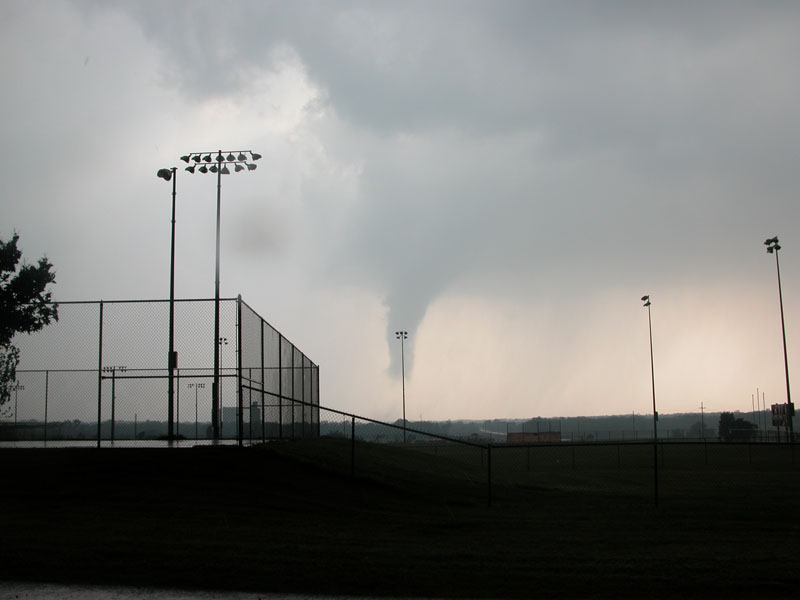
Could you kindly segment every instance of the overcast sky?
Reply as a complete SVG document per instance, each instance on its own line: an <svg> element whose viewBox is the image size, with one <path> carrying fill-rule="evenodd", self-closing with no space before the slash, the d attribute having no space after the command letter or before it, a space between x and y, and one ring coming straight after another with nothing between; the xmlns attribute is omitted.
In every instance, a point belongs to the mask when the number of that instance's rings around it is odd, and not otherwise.
<svg viewBox="0 0 800 600"><path fill-rule="evenodd" d="M321 404L385 420L402 415L398 329L408 330L405 361L408 419L445 419L645 413L652 411L647 311L638 298L651 294L656 382L659 412L749 410L757 386L769 403L786 401L775 259L764 252L763 239L779 235L790 371L800 356L799 106L800 2L324 1L68 1L4 0L0 5L1 240L19 232L24 254L31 263L44 253L57 268L57 300L168 298L171 186L154 175L190 151L251 149L264 155L257 170L225 178L222 203L222 295L242 298L321 366ZM214 176L178 172L176 295L180 298L214 297L215 184Z"/></svg>

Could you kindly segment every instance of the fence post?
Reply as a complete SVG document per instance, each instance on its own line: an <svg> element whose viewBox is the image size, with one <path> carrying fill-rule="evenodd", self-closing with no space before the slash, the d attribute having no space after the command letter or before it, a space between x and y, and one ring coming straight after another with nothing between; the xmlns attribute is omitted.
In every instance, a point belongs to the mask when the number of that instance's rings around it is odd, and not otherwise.
<svg viewBox="0 0 800 600"><path fill-rule="evenodd" d="M97 447L100 448L101 444L101 424L102 378L103 352L103 301L101 300L99 304L99 339L98 362L98 412L97 435Z"/></svg>
<svg viewBox="0 0 800 600"><path fill-rule="evenodd" d="M314 376L313 374L312 383L316 381L316 394L312 394L312 403L316 399L315 405L312 409L314 414L316 417L316 430L315 435L318 439L320 436L320 427L321 429L320 421L319 406L320 408L319 387L319 365L315 365L317 366L313 370Z"/></svg>
<svg viewBox="0 0 800 600"><path fill-rule="evenodd" d="M296 397L295 392L295 380L296 376L295 369L295 347L291 345L292 358L291 363L292 382L291 403L291 408L292 422L291 437L292 439L296 438L296 430L295 423L296 419L295 408L295 401Z"/></svg>
<svg viewBox="0 0 800 600"><path fill-rule="evenodd" d="M355 417L351 417L351 477L355 477Z"/></svg>
<svg viewBox="0 0 800 600"><path fill-rule="evenodd" d="M44 440L46 443L47 439L48 413L48 405L49 383L49 370L45 370L45 401L44 424Z"/></svg>
<svg viewBox="0 0 800 600"><path fill-rule="evenodd" d="M279 439L283 439L283 406L284 402L282 381L283 383L283 366L282 362L283 342L283 338L282 334L278 333L278 435Z"/></svg>
<svg viewBox="0 0 800 600"><path fill-rule="evenodd" d="M244 422L243 405L242 368L242 297L238 294L237 301L237 352L236 377L238 394L237 403L237 438L238 446L243 446L243 426Z"/></svg>
<svg viewBox="0 0 800 600"><path fill-rule="evenodd" d="M488 506L491 507L492 505L492 445L490 441L487 445L487 498Z"/></svg>
<svg viewBox="0 0 800 600"><path fill-rule="evenodd" d="M574 443L572 446L572 468L575 469L576 465L576 447Z"/></svg>
<svg viewBox="0 0 800 600"><path fill-rule="evenodd" d="M110 434L112 445L115 440L115 381L116 367L112 367L111 370L112 375L111 378L112 385L111 400L111 425Z"/></svg>
<svg viewBox="0 0 800 600"><path fill-rule="evenodd" d="M261 335L261 383L261 431L262 443L265 443L266 439L265 432L265 423L266 419L265 410L265 396L266 382L264 362L265 360L264 353L264 321L260 317ZM279 369L278 374L280 380L280 371Z"/></svg>
<svg viewBox="0 0 800 600"><path fill-rule="evenodd" d="M306 438L306 432L307 428L306 423L306 413L307 411L305 391L306 387L306 362L308 359L303 355L301 362L301 412L302 417L301 436Z"/></svg>

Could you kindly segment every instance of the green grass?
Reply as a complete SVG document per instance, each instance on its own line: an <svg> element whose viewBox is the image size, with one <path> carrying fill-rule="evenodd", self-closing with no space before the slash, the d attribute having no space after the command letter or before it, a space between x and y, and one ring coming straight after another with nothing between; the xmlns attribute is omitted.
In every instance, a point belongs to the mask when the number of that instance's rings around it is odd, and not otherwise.
<svg viewBox="0 0 800 600"><path fill-rule="evenodd" d="M269 444L254 448L23 450L2 450L4 487L0 501L0 578L282 592L431 597L717 597L792 596L799 580L790 565L799 531L795 516L800 473L786 456L746 456L746 448L716 445L709 466L699 448L666 448L660 476L660 505L653 503L652 446L624 447L619 460L616 447L578 447L571 447L536 448L529 463L527 449L493 449L492 508L487 506L486 450L445 444L397 446L356 443L354 464L348 440L323 439Z"/></svg>

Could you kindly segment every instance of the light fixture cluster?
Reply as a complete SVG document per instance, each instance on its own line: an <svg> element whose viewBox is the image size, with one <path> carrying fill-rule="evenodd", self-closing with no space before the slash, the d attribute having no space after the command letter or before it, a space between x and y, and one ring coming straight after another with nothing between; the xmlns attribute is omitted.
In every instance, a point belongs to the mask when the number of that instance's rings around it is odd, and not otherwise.
<svg viewBox="0 0 800 600"><path fill-rule="evenodd" d="M771 254L776 251L782 249L778 242L778 237L776 236L768 239L764 243L767 247L767 252Z"/></svg>
<svg viewBox="0 0 800 600"><path fill-rule="evenodd" d="M245 151L239 151L221 152L223 151L192 153L180 157L182 161L190 164L184 170L194 174L196 170L202 173L220 173L226 175L231 173L227 165L234 165L234 172L240 172L245 170L252 171L256 169L257 165L253 163L263 157L259 154L249 150Z"/></svg>

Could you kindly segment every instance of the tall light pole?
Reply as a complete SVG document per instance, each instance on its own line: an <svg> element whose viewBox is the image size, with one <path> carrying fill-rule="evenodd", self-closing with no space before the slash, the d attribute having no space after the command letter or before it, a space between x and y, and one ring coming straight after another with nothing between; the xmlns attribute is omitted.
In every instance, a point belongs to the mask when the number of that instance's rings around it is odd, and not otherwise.
<svg viewBox="0 0 800 600"><path fill-rule="evenodd" d="M116 403L115 387L116 371L124 372L127 370L127 366L106 366L102 368L104 372L110 372L111 374L112 385L111 404L111 442L115 441L115 401Z"/></svg>
<svg viewBox="0 0 800 600"><path fill-rule="evenodd" d="M650 344L651 379L652 387L653 416L654 430L654 491L655 505L658 506L659 499L658 478L658 442L657 427L658 415L656 407L656 400L654 374L653 343L652 332L651 309L650 295L646 295L641 298L648 311L649 338Z"/></svg>
<svg viewBox="0 0 800 600"><path fill-rule="evenodd" d="M174 277L175 255L175 225L176 195L176 167L158 169L157 176L168 182L172 180L172 207L171 230L170 277L169 314L169 338L168 361L168 440L172 440L174 436L174 371L177 366L177 358L174 348Z"/></svg>
<svg viewBox="0 0 800 600"><path fill-rule="evenodd" d="M199 439L198 438L198 389L204 389L206 384L204 383L189 383L188 386L189 389L194 388L195 392L195 414L196 418L195 435L195 440Z"/></svg>
<svg viewBox="0 0 800 600"><path fill-rule="evenodd" d="M794 441L793 430L793 424L794 408L791 399L788 364L788 360L783 306L779 260L779 250L781 249L777 235L775 237L766 239L764 243L767 247L767 252L771 254L775 253L776 262L778 285L783 345L787 402L788 408L788 421L790 436L790 440Z"/></svg>
<svg viewBox="0 0 800 600"><path fill-rule="evenodd" d="M190 173L197 171L204 173L217 173L216 237L215 290L215 299L214 352L214 371L212 389L212 418L213 440L219 440L219 354L220 350L218 345L220 324L220 226L221 204L221 176L230 174L229 165L234 166L234 172L251 171L255 170L257 166L253 161L259 160L262 156L250 150L232 151L224 152L220 150L208 152L194 152L180 157L182 161L190 164L184 169ZM247 161L250 154L250 162Z"/></svg>
<svg viewBox="0 0 800 600"><path fill-rule="evenodd" d="M405 391L404 358L404 340L408 338L407 331L396 331L396 339L401 340L401 359L402 381L402 391L403 413L403 440L406 444L406 431L407 425L406 420L405 397Z"/></svg>

